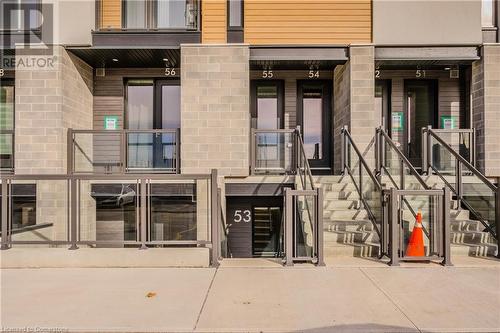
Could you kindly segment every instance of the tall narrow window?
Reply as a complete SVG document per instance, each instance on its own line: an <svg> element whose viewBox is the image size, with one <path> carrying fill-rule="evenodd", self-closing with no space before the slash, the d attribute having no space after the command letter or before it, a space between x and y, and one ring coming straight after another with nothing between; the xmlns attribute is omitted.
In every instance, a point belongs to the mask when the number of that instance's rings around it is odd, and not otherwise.
<svg viewBox="0 0 500 333"><path fill-rule="evenodd" d="M13 158L14 148L14 82L9 80L2 80L0 83L0 170L12 170L14 167L14 160Z"/></svg>
<svg viewBox="0 0 500 333"><path fill-rule="evenodd" d="M243 0L228 0L228 9L229 21L228 19L229 24L229 28L237 29L243 27Z"/></svg>
<svg viewBox="0 0 500 333"><path fill-rule="evenodd" d="M132 29L143 29L147 28L147 1L139 1L129 0L125 2L125 28Z"/></svg>
<svg viewBox="0 0 500 333"><path fill-rule="evenodd" d="M494 11L495 1L493 0L482 0L482 26L485 27L493 27L495 22L494 21L494 15L495 9Z"/></svg>

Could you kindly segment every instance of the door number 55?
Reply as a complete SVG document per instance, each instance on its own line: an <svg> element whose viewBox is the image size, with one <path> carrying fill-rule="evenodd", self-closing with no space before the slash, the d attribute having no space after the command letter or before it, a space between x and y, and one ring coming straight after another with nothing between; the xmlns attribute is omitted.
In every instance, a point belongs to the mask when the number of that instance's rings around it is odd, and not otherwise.
<svg viewBox="0 0 500 333"><path fill-rule="evenodd" d="M235 210L233 219L235 223L239 223L243 221L243 222L248 223L251 221L251 214L250 210Z"/></svg>

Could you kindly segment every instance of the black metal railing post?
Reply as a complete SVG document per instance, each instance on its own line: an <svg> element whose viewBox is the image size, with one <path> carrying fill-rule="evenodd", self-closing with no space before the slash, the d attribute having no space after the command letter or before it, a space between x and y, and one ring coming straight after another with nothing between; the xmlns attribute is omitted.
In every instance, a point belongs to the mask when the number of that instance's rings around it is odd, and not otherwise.
<svg viewBox="0 0 500 333"><path fill-rule="evenodd" d="M323 214L323 191L321 187L316 189L317 193L316 201L317 205L316 211L317 221L316 229L317 231L316 235L317 241L317 266L325 266L324 259L324 237Z"/></svg>
<svg viewBox="0 0 500 333"><path fill-rule="evenodd" d="M69 189L70 193L69 197L70 203L67 204L70 208L70 219L69 223L70 227L70 244L69 250L74 250L78 249L77 243L78 231L77 229L78 227L77 221L78 217L78 208L77 210L78 203L77 178L71 178L68 183L69 185Z"/></svg>
<svg viewBox="0 0 500 333"><path fill-rule="evenodd" d="M389 238L390 260L389 265L394 266L399 266L399 242L400 244L399 236L399 217L397 191L395 188L391 188L389 193L389 205L390 209L389 226L390 237Z"/></svg>
<svg viewBox="0 0 500 333"><path fill-rule="evenodd" d="M442 211L440 215L442 220L442 228L440 228L443 232L442 238L443 240L443 259L442 264L445 266L452 266L451 259L451 247L450 242L451 244L450 235L451 234L450 227L450 191L448 187L444 187L443 190Z"/></svg>
<svg viewBox="0 0 500 333"><path fill-rule="evenodd" d="M74 148L73 144L74 140L73 130L72 128L68 128L67 133L67 173L69 174L73 174L74 172Z"/></svg>
<svg viewBox="0 0 500 333"><path fill-rule="evenodd" d="M496 229L497 249L497 258L500 258L500 177L498 178L497 179L497 187L495 195L495 221Z"/></svg>
<svg viewBox="0 0 500 333"><path fill-rule="evenodd" d="M211 233L210 237L211 243L211 263L212 267L219 267L220 251L220 223L218 210L219 206L218 201L218 177L216 169L212 169L210 179L210 191L211 213Z"/></svg>
<svg viewBox="0 0 500 333"><path fill-rule="evenodd" d="M292 203L293 197L291 193L291 189L287 188L285 190L285 266L293 266L293 205Z"/></svg>
<svg viewBox="0 0 500 333"><path fill-rule="evenodd" d="M149 249L146 244L147 240L147 184L146 179L142 178L139 183L140 189L139 194L140 192L140 239L141 245L140 249L143 250Z"/></svg>
<svg viewBox="0 0 500 333"><path fill-rule="evenodd" d="M456 181L455 183L456 185L456 191L457 199L456 197L457 203L457 209L460 209L461 205L461 201L463 196L463 190L462 167L461 163L459 159L456 159L455 171L456 175L455 177Z"/></svg>
<svg viewBox="0 0 500 333"><path fill-rule="evenodd" d="M8 216L10 212L9 201L10 198L8 192L8 187L9 185L7 179L2 179L1 190L2 197L1 200L2 209L1 218L2 233L1 236L1 245L0 249L5 250L9 248L9 233Z"/></svg>

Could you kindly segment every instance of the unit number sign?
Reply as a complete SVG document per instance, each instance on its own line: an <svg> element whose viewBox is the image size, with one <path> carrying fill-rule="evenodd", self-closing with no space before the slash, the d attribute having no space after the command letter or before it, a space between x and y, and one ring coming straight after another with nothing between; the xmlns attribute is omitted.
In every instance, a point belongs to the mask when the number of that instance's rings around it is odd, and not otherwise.
<svg viewBox="0 0 500 333"><path fill-rule="evenodd" d="M0 77L3 77L5 74L5 70L2 68L0 68Z"/></svg>
<svg viewBox="0 0 500 333"><path fill-rule="evenodd" d="M233 218L234 223L238 223L242 222L247 223L251 222L251 211L249 210L235 210Z"/></svg>

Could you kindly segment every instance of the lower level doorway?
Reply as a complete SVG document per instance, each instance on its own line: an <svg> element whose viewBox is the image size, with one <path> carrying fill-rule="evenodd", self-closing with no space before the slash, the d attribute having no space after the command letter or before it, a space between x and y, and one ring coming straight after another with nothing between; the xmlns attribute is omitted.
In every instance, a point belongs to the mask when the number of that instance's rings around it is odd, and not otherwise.
<svg viewBox="0 0 500 333"><path fill-rule="evenodd" d="M273 196L269 197L261 196L255 197L227 197L227 213L226 217L228 233L228 256L235 258L249 258L264 257L271 258L280 256L283 248L282 216L283 200L283 196Z"/></svg>

